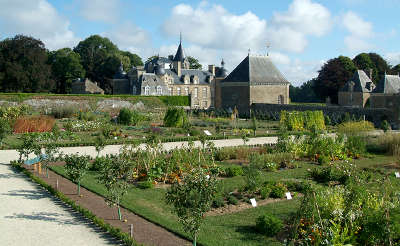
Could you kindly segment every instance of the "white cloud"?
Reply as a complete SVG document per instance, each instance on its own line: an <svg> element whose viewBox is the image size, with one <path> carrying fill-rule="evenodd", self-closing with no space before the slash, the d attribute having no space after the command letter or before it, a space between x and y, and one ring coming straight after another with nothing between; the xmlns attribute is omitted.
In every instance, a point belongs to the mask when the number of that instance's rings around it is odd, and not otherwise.
<svg viewBox="0 0 400 246"><path fill-rule="evenodd" d="M293 86L299 86L311 79L316 77L318 76L318 72L321 68L321 66L326 62L322 60L318 61L303 61L296 59L289 64L284 66L279 66L279 67L284 75L288 81L292 83Z"/></svg>
<svg viewBox="0 0 400 246"><path fill-rule="evenodd" d="M79 40L70 29L70 22L61 16L59 14L55 8L45 0L32 0L28 1L20 0L0 0L0 13L1 27L4 33L8 33L12 35L19 33L41 39L45 43L46 47L52 50L64 47L73 47Z"/></svg>
<svg viewBox="0 0 400 246"><path fill-rule="evenodd" d="M125 22L110 30L110 31L101 34L107 37L118 46L119 49L123 50L127 50L133 53L139 54L144 60L148 57L152 55L152 48L151 37L149 33L131 22Z"/></svg>
<svg viewBox="0 0 400 246"><path fill-rule="evenodd" d="M385 61L386 59L389 63L390 64L394 66L400 64L400 52L396 52L392 53L388 53L384 55Z"/></svg>
<svg viewBox="0 0 400 246"><path fill-rule="evenodd" d="M349 35L345 37L344 42L348 50L355 52L364 51L369 49L374 46L368 40L375 35L373 31L373 24L364 20L354 12L349 11L342 16L342 24L349 33Z"/></svg>
<svg viewBox="0 0 400 246"><path fill-rule="evenodd" d="M119 0L82 0L81 2L81 6L80 13L82 16L88 20L93 21L99 21L108 23L111 22L115 22L118 18L119 12L120 14L120 9L121 5Z"/></svg>

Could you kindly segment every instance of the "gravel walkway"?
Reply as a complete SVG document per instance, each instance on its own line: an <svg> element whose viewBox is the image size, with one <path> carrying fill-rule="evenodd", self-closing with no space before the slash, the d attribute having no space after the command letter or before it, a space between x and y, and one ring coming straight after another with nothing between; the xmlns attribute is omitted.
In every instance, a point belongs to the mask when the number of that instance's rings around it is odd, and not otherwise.
<svg viewBox="0 0 400 246"><path fill-rule="evenodd" d="M25 175L14 172L10 165L0 164L0 245L16 246L25 245L35 246L50 245L68 246L73 245L115 245L115 239L109 237L109 236L90 224L86 219L75 213L61 202L37 185L28 180Z"/></svg>

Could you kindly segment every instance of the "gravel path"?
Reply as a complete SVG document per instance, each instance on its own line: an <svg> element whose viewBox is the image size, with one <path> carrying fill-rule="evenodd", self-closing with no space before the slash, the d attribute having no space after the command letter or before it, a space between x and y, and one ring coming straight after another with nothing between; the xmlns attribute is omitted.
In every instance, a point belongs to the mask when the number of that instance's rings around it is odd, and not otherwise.
<svg viewBox="0 0 400 246"><path fill-rule="evenodd" d="M59 149L65 154L69 154L78 153L82 155L88 155L92 157L96 157L97 153L93 146L84 146L80 147L64 147ZM17 160L20 156L16 150L0 150L0 163L8 163L13 160ZM215 147L221 147L238 146L243 145L243 139L225 139L223 140L211 140L215 145ZM278 137L259 137L257 138L249 138L249 141L245 144L249 145L270 144L276 144ZM117 154L122 146L123 145L108 145L101 151L100 155L113 154ZM187 142L168 142L163 144L163 149L168 150L184 146L187 146ZM200 141L195 141L195 146L201 147ZM144 148L145 144L142 144L138 147Z"/></svg>
<svg viewBox="0 0 400 246"><path fill-rule="evenodd" d="M114 239L103 233L93 226L86 220L74 212L37 185L28 180L25 175L14 172L10 165L0 164L0 244L11 246L28 245L32 246L53 245L65 246L76 245L117 245Z"/></svg>

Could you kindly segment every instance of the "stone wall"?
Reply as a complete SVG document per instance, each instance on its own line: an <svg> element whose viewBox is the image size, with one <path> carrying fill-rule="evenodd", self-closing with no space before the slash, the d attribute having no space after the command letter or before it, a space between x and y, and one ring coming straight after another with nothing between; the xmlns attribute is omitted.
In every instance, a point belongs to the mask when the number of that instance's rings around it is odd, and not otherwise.
<svg viewBox="0 0 400 246"><path fill-rule="evenodd" d="M397 113L393 110L382 108L357 108L353 107L331 106L322 106L300 105L289 105L267 104L252 104L251 109L258 115L267 117L278 120L281 110L292 111L304 111L308 110L312 111L319 110L323 111L325 116L326 115L334 122L339 122L348 114L351 118L360 119L364 119L370 121L374 123L376 127L380 127L382 121L387 120L391 124L393 129L399 129L399 121L397 117L396 118ZM250 112L240 112L244 115L248 115Z"/></svg>
<svg viewBox="0 0 400 246"><path fill-rule="evenodd" d="M363 107L365 106L367 101L370 97L370 93L354 92L344 92L340 91L338 94L338 104L342 106L352 106Z"/></svg>
<svg viewBox="0 0 400 246"><path fill-rule="evenodd" d="M257 103L284 104L288 104L289 102L289 92L288 85L251 85L250 88L250 102L253 103ZM280 95L283 100L279 100L278 97L280 97Z"/></svg>
<svg viewBox="0 0 400 246"><path fill-rule="evenodd" d="M250 92L248 82L224 82L226 83L221 83L221 106L224 110L229 108L233 109L236 107L241 111L247 111L249 107L250 103Z"/></svg>

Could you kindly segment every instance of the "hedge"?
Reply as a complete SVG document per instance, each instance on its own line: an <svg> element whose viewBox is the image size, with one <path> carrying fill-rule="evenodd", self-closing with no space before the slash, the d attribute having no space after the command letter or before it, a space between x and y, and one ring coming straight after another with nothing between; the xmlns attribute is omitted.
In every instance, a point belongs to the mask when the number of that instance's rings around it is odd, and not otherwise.
<svg viewBox="0 0 400 246"><path fill-rule="evenodd" d="M44 181L38 177L33 175L32 173L15 162L12 162L12 167L16 169L17 171L22 172L27 176L33 181L40 185L44 188L51 194L57 197L63 202L71 207L71 208L80 213L85 217L104 230L109 233L116 238L122 241L125 245L132 246L137 246L139 245L135 240L131 238L129 234L122 232L120 228L114 227L104 221L103 219L99 218L89 210L79 205L74 201L55 189Z"/></svg>

